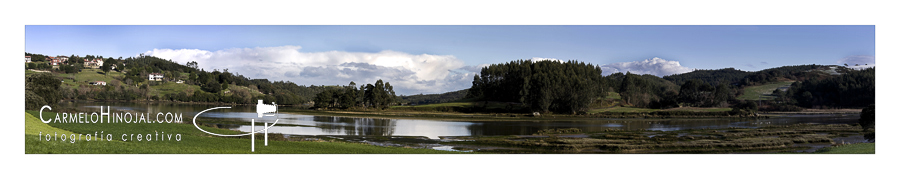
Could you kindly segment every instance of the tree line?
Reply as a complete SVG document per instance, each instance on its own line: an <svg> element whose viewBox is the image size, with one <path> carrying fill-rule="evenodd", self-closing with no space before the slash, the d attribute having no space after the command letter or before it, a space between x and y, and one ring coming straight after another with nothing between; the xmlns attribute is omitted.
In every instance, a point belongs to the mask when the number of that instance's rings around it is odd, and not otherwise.
<svg viewBox="0 0 900 179"><path fill-rule="evenodd" d="M472 85L465 97L477 101L491 101L519 103L534 112L576 113L587 110L588 105L604 98L608 91L619 93L622 102L637 107L660 109L678 107L730 107L740 110L756 110L758 106L755 102L736 100L745 86L764 84L781 80L812 80L808 85L820 84L818 80L830 76L820 71L828 70L826 66L818 65L804 65L779 67L755 72L747 72L730 68L715 70L696 70L685 74L671 75L662 78L648 74L642 75L627 73L615 73L604 77L599 74L603 71L597 66L575 61L560 62L556 61L544 61L518 60L500 64L495 64L482 68L481 72L474 77ZM803 92L790 94L792 98L803 99L802 106L810 106L811 103L827 105L839 105L839 101L854 105L872 102L874 98L874 82L871 87L864 85L851 86L852 79L863 80L868 78L852 70L836 69L850 76L826 80L827 84L844 83L845 88L838 85L836 92L865 94L857 98L846 95L831 95L845 97L829 100L808 98L828 91L823 87L792 88L796 90L815 88L818 93L804 95ZM870 77L874 79L874 72Z"/></svg>
<svg viewBox="0 0 900 179"><path fill-rule="evenodd" d="M397 98L392 86L391 86L389 82L384 82L380 79L373 84L362 85L358 88L356 87L356 83L351 81L349 85L338 88L329 89L317 94L313 101L315 103L314 108L338 108L342 109L359 108L363 108L386 109L395 103Z"/></svg>
<svg viewBox="0 0 900 179"><path fill-rule="evenodd" d="M795 101L789 101L795 103L799 106L811 108L812 107L864 107L875 103L875 67L862 70L852 70L841 75L824 78L814 78L794 83L790 89L783 96L791 97Z"/></svg>
<svg viewBox="0 0 900 179"><path fill-rule="evenodd" d="M742 80L748 75L754 73L739 70L732 68L723 68L725 69L705 70L696 70L686 73L669 75L662 77L667 80L671 81L677 85L681 85L690 80L699 80L709 84L715 86L721 83L724 83L728 85L737 84Z"/></svg>
<svg viewBox="0 0 900 179"><path fill-rule="evenodd" d="M472 86L467 95L469 97L489 101L519 102L534 111L543 112L574 113L586 110L589 105L603 93L602 71L599 66L576 61L559 62L555 61L542 61L519 60L501 64L495 64L482 68L480 75L475 75Z"/></svg>
<svg viewBox="0 0 900 179"><path fill-rule="evenodd" d="M444 93L436 94L421 94L405 96L401 95L400 98L400 103L406 103L410 105L420 105L427 104L444 103L458 101L465 98L468 92L468 89L459 90Z"/></svg>

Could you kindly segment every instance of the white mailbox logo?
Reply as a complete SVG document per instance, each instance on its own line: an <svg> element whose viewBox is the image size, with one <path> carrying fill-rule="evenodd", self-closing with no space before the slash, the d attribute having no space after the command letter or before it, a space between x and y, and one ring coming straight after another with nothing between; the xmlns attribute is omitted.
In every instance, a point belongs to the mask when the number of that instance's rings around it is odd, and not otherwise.
<svg viewBox="0 0 900 179"><path fill-rule="evenodd" d="M275 117L276 120L271 124L265 123L264 122L263 129L257 131L255 128L255 119L251 119L251 128L250 133L229 135L213 133L200 128L196 121L198 116L203 113L209 111L217 109L226 109L232 107L217 107L204 110L196 114L193 119L193 123L195 127L201 131L212 135L228 137L232 137L250 135L251 141L251 152L255 152L255 133L263 133L264 135L265 146L269 145L268 144L268 129L275 125L279 120L276 115L277 113L277 105L273 102L270 104L263 104L263 100L258 100L256 107L257 118L261 118L265 116Z"/></svg>

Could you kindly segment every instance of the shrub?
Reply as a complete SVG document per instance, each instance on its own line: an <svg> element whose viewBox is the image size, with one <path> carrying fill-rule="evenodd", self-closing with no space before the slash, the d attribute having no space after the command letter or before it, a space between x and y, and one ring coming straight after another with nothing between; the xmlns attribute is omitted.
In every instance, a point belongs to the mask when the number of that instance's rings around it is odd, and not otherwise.
<svg viewBox="0 0 900 179"><path fill-rule="evenodd" d="M864 130L873 129L875 128L875 104L870 104L869 106L865 108L861 111L860 116L859 123Z"/></svg>
<svg viewBox="0 0 900 179"><path fill-rule="evenodd" d="M25 109L36 110L40 109L43 105L47 105L43 98L31 91L25 91Z"/></svg>

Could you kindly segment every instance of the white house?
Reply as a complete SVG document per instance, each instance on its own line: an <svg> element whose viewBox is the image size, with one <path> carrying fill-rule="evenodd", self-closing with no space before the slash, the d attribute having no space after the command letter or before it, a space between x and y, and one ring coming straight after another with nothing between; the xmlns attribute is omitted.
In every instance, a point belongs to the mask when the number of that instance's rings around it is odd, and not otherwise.
<svg viewBox="0 0 900 179"><path fill-rule="evenodd" d="M49 58L50 64L50 65L54 66L58 66L61 62L59 58L55 57L46 57Z"/></svg>
<svg viewBox="0 0 900 179"><path fill-rule="evenodd" d="M84 67L87 68L93 68L97 69L101 68L103 64L103 60L101 59L91 59L93 60L84 59Z"/></svg>
<svg viewBox="0 0 900 179"><path fill-rule="evenodd" d="M25 56L25 62L28 63L32 62L31 57L32 56Z"/></svg>
<svg viewBox="0 0 900 179"><path fill-rule="evenodd" d="M177 80L176 83L184 83L184 81L182 80Z"/></svg>
<svg viewBox="0 0 900 179"><path fill-rule="evenodd" d="M104 81L94 81L96 82L91 82L88 84L95 85L104 85L104 87L107 83Z"/></svg>
<svg viewBox="0 0 900 179"><path fill-rule="evenodd" d="M149 80L152 81L162 81L163 79L163 75L159 73L153 73L149 74Z"/></svg>
<svg viewBox="0 0 900 179"><path fill-rule="evenodd" d="M59 63L64 63L69 64L67 63L69 58L65 56L57 56L57 58L59 61Z"/></svg>

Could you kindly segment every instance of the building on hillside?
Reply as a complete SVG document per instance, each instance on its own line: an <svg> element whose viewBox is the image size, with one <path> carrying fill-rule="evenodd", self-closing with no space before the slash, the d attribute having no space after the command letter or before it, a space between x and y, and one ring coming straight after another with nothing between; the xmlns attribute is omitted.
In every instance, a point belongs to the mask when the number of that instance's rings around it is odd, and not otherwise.
<svg viewBox="0 0 900 179"><path fill-rule="evenodd" d="M182 80L177 80L176 83L184 83L184 81Z"/></svg>
<svg viewBox="0 0 900 179"><path fill-rule="evenodd" d="M159 73L153 73L149 74L149 80L152 81L162 81L163 79L163 75Z"/></svg>
<svg viewBox="0 0 900 179"><path fill-rule="evenodd" d="M107 83L104 81L93 81L95 82L91 82L88 84L95 85L101 85L105 86Z"/></svg>
<svg viewBox="0 0 900 179"><path fill-rule="evenodd" d="M63 63L68 64L68 60L69 58L65 56L59 56L55 57L59 60L59 63Z"/></svg>
<svg viewBox="0 0 900 179"><path fill-rule="evenodd" d="M93 60L84 59L84 65L82 65L86 68L92 68L97 69L101 68L103 64L103 60L101 59L91 59Z"/></svg>
<svg viewBox="0 0 900 179"><path fill-rule="evenodd" d="M59 58L57 57L46 57L49 58L49 62L51 66L57 67L61 62Z"/></svg>
<svg viewBox="0 0 900 179"><path fill-rule="evenodd" d="M31 56L25 56L25 63L30 63L31 61L32 63Z"/></svg>

